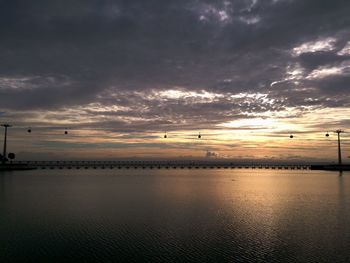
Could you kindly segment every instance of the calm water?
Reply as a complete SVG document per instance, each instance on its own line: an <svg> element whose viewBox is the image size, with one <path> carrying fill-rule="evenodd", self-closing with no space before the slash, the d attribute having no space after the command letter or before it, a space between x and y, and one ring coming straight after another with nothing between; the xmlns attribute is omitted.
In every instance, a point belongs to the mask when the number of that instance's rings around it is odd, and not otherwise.
<svg viewBox="0 0 350 263"><path fill-rule="evenodd" d="M0 173L0 262L94 262L229 262L350 262L350 173L344 173L341 177L335 172L252 170L40 170Z"/></svg>

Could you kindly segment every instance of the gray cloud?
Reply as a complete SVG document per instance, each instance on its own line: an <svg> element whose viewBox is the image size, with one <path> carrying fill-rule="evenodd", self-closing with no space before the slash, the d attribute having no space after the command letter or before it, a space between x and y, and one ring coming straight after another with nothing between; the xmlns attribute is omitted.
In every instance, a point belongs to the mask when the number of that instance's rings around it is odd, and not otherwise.
<svg viewBox="0 0 350 263"><path fill-rule="evenodd" d="M349 107L349 70L333 75L322 68L338 68L350 61L350 54L338 54L350 39L350 3L344 0L330 1L304 0L254 1L245 0L217 1L160 1L111 1L29 1L0 1L0 61L0 101L1 117L17 116L24 124L31 111L51 111L49 119L81 120L80 128L97 127L128 132L136 132L143 130L182 128L189 129L212 126L227 121L265 113L282 111L287 107ZM195 97L161 98L159 93L168 89L199 93L203 91L219 95L213 100ZM293 49L305 43L320 41L327 38L334 38L334 47L319 51L306 50L298 55L293 54ZM288 69L299 66L302 73L292 78ZM102 112L90 107L94 103L110 109ZM249 98L247 94L266 94L265 101L260 98ZM121 110L113 110L113 106L125 107ZM319 77L316 72L329 75ZM244 94L234 99L230 97ZM87 123L84 119L93 120Z"/></svg>

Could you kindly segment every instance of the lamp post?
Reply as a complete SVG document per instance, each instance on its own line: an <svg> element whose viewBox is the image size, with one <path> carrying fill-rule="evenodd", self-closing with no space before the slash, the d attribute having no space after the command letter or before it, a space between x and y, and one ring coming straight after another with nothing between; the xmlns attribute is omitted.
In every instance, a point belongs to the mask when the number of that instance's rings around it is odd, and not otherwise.
<svg viewBox="0 0 350 263"><path fill-rule="evenodd" d="M4 164L6 161L6 156L7 140L7 128L12 127L12 125L6 124L1 124L1 126L5 128L4 140L3 149L3 156L2 163Z"/></svg>
<svg viewBox="0 0 350 263"><path fill-rule="evenodd" d="M341 150L340 135L340 133L341 133L345 132L343 131L339 129L340 130L336 130L335 133L337 133L338 137L338 164L341 165L342 165L342 161Z"/></svg>

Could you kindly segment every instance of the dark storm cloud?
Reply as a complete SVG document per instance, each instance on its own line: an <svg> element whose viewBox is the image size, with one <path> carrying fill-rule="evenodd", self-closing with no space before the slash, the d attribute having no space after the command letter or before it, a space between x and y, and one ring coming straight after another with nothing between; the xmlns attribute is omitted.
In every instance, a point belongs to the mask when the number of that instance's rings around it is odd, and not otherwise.
<svg viewBox="0 0 350 263"><path fill-rule="evenodd" d="M100 119L93 122L113 129L114 126L125 127L125 131L136 131L147 127L180 125L184 127L213 125L234 119L246 117L248 112L258 114L268 111L280 111L288 107L332 107L349 106L349 72L346 63L350 61L350 54L340 53L350 39L350 2L343 0L328 1L310 0L241 0L223 1L175 0L171 1L153 0L102 1L93 0L61 1L57 0L45 1L12 0L0 2L0 108L4 115L21 111L25 121L25 111L36 110L67 111L67 119L73 118L67 109L80 108L95 102L106 107L121 106L129 109L103 112L85 108L79 112L85 117L113 116L121 118L120 122ZM168 89L200 93L204 90L213 94L223 95L212 100L202 101L195 97L185 96L172 99L160 97L159 92ZM293 48L314 41L321 41L327 38L334 38L333 46L325 50L309 51L293 54ZM297 65L303 70L298 79L288 77L288 69ZM341 74L323 76L322 68L334 68L344 67ZM245 94L265 93L270 104L260 99L249 99ZM133 122L124 119L128 117L145 119ZM244 94L237 99L229 98L238 94ZM153 92L155 99L146 97Z"/></svg>

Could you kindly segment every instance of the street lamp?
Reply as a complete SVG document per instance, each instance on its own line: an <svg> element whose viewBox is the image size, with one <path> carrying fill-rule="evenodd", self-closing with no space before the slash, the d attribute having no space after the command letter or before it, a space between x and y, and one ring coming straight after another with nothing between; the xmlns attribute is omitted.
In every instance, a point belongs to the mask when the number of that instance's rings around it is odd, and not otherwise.
<svg viewBox="0 0 350 263"><path fill-rule="evenodd" d="M333 132L336 133L337 133L338 137L338 165L342 165L341 147L341 145L340 134L344 132L344 131L339 129ZM328 138L331 135L328 132L324 135Z"/></svg>
<svg viewBox="0 0 350 263"><path fill-rule="evenodd" d="M342 165L342 161L341 150L340 135L340 133L341 133L345 132L343 131L339 129L340 130L336 130L335 133L337 133L338 137L338 164L341 165Z"/></svg>
<svg viewBox="0 0 350 263"><path fill-rule="evenodd" d="M6 161L6 156L7 140L7 128L12 127L12 125L6 124L1 124L0 126L4 127L5 128L4 141L3 148L3 152L2 163L4 164Z"/></svg>

